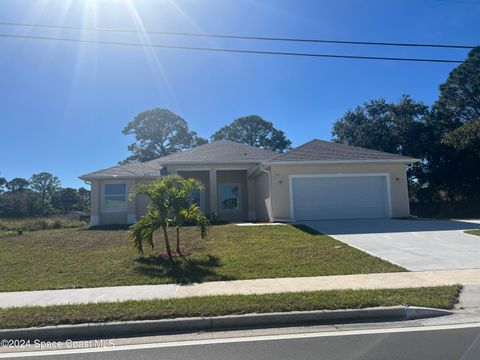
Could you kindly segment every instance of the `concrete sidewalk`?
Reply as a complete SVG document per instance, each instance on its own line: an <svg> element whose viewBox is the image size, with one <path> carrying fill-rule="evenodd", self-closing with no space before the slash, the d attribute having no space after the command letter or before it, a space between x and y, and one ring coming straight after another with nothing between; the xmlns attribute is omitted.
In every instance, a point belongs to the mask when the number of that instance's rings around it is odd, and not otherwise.
<svg viewBox="0 0 480 360"><path fill-rule="evenodd" d="M142 300L184 298L196 296L258 294L344 289L375 289L423 287L460 284L465 285L480 285L480 269L387 273L291 278L283 278L210 282L190 285L178 285L172 284L158 285L125 286L113 287L74 289L16 292L8 292L0 293L0 308L27 306L41 306L125 301L130 300Z"/></svg>

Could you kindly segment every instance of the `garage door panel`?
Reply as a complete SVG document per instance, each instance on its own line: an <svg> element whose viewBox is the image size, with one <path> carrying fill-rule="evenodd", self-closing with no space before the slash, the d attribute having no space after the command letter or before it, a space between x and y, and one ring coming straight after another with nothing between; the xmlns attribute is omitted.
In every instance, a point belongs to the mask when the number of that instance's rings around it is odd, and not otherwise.
<svg viewBox="0 0 480 360"><path fill-rule="evenodd" d="M292 177L293 205L294 216L298 220L339 219L364 218L377 218L388 217L387 200L387 193L386 178L383 176L354 176L350 177Z"/></svg>

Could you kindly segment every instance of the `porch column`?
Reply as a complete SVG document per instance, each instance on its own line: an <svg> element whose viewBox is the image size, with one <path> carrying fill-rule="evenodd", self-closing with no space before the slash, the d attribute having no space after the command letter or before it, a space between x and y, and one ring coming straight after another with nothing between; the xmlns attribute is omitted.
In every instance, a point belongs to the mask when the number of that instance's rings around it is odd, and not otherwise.
<svg viewBox="0 0 480 360"><path fill-rule="evenodd" d="M217 186L217 172L215 168L211 168L209 172L210 197L210 210L211 214L214 217L218 216L218 208L217 195L218 191Z"/></svg>
<svg viewBox="0 0 480 360"><path fill-rule="evenodd" d="M256 219L256 214L255 193L255 184L253 179L249 178L247 180L247 184L248 204L248 220L251 221L255 221Z"/></svg>

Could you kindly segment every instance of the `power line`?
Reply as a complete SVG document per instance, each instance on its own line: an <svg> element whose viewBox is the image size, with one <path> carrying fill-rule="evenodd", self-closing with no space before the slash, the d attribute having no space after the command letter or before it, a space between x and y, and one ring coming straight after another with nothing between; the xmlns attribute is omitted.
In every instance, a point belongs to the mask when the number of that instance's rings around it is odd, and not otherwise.
<svg viewBox="0 0 480 360"><path fill-rule="evenodd" d="M309 39L303 38L281 37L249 36L234 35L214 34L208 34L181 32L142 31L140 30L118 29L110 28L83 27L53 25L43 24L17 23L13 22L0 22L0 25L7 26L33 27L42 28L88 31L94 31L120 33L133 33L151 35L181 36L186 37L220 38L231 39L254 40L270 41L291 42L316 43L343 44L356 45L390 46L405 47L421 47L440 48L463 49L471 49L476 46L470 45L442 44L416 43L381 42L363 41L332 40L328 39Z"/></svg>
<svg viewBox="0 0 480 360"><path fill-rule="evenodd" d="M480 1L476 1L460 0L433 0L439 2L454 3L458 3L471 4L480 5Z"/></svg>
<svg viewBox="0 0 480 360"><path fill-rule="evenodd" d="M157 44L149 44L126 42L119 42L95 40L51 37L26 35L0 34L0 37L7 38L15 38L39 40L46 40L68 42L84 43L106 45L114 45L140 47L144 47L170 49L175 49L201 51L217 52L238 53L250 54L267 55L292 56L331 58L336 58L370 60L405 61L414 62L454 63L463 63L463 60L440 59L422 58L385 57L373 56L345 55L331 54L309 53L291 52L269 51L238 49L216 48L181 46Z"/></svg>

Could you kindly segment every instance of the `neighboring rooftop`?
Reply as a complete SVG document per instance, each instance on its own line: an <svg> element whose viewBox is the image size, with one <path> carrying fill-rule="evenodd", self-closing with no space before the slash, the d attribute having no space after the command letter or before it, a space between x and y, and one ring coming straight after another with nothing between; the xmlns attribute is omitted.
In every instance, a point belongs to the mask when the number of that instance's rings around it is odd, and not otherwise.
<svg viewBox="0 0 480 360"><path fill-rule="evenodd" d="M311 161L352 161L385 160L402 160L414 162L418 160L412 158L390 153L379 151L353 146L332 142L315 139L313 140L293 149L274 158L269 162L289 162L302 161L306 162Z"/></svg>

